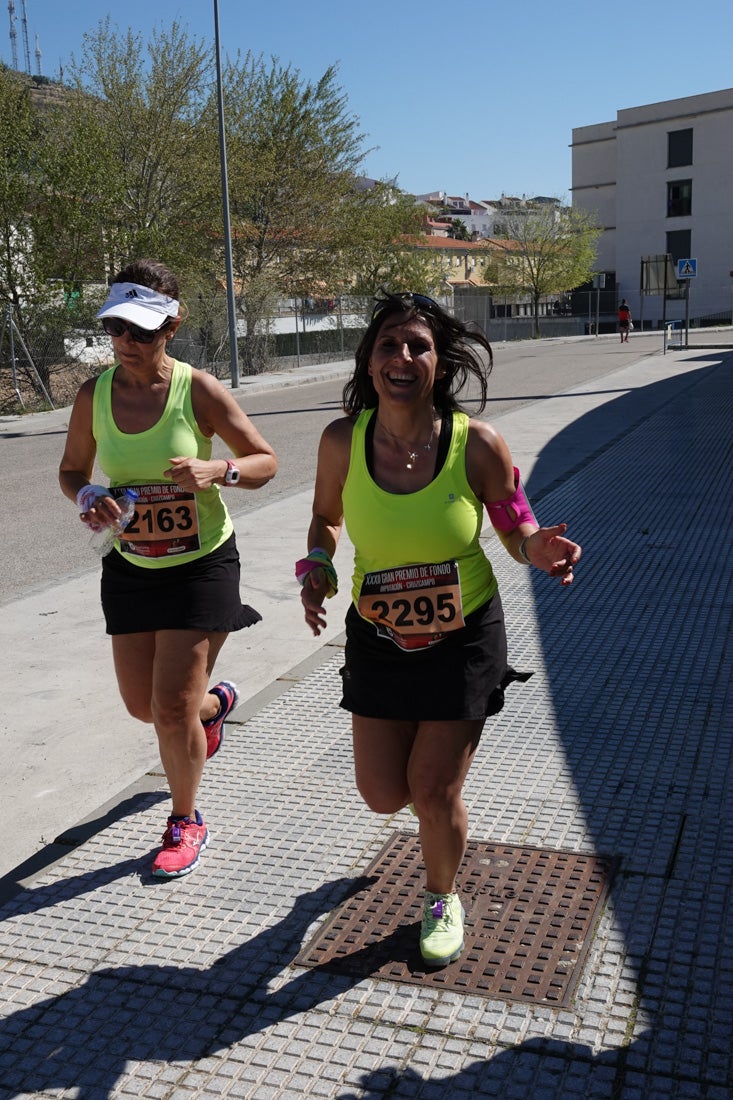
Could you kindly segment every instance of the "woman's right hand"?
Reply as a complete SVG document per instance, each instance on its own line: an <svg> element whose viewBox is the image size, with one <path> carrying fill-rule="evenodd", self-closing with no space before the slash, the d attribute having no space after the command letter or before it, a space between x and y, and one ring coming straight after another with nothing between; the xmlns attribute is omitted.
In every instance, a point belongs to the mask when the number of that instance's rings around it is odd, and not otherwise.
<svg viewBox="0 0 733 1100"><path fill-rule="evenodd" d="M97 532L116 523L121 513L121 509L114 498L110 495L98 495L95 500L93 506L86 511L80 512L79 518L91 531Z"/></svg>
<svg viewBox="0 0 733 1100"><path fill-rule="evenodd" d="M325 570L316 567L309 572L301 590L301 599L304 610L306 623L317 638L326 626L326 614L323 605L329 590L329 585Z"/></svg>

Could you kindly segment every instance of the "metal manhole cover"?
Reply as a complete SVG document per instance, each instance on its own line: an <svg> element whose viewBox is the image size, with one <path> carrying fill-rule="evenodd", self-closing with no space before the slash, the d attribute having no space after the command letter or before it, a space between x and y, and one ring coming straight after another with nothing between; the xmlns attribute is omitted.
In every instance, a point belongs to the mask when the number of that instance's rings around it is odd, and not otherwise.
<svg viewBox="0 0 733 1100"><path fill-rule="evenodd" d="M418 945L424 871L418 836L408 832L395 833L365 873L367 885L332 914L294 961L300 965L358 977L370 977L472 993L500 999L567 1007L581 974L584 960L616 867L614 857L531 847L469 841L457 884L466 913L465 948L459 960L440 970L425 970Z"/></svg>

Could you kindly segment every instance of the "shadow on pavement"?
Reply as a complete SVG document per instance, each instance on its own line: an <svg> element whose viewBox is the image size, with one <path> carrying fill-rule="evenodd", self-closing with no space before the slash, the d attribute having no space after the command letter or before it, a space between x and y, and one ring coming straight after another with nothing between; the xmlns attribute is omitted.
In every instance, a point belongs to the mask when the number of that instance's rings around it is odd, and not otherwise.
<svg viewBox="0 0 733 1100"><path fill-rule="evenodd" d="M586 1100L610 1100L617 1096L616 1081L618 1070L625 1060L624 1052L610 1051L595 1057L587 1046L548 1039L527 1041L493 1055L490 1059L479 1059L453 1074L424 1076L410 1068L403 1071L386 1068L362 1075L357 1091L348 1090L338 1093L335 1100L374 1100L386 1097L395 1100L419 1097L425 1100L445 1100L452 1097L485 1097L490 1098L513 1097L540 1100L544 1097L571 1097Z"/></svg>
<svg viewBox="0 0 733 1100"><path fill-rule="evenodd" d="M97 969L78 987L16 1012L0 1024L0 1093L5 1099L44 1091L75 1088L78 1100L103 1100L110 1095L129 1062L190 1064L222 1051L271 1025L335 997L357 981L305 971L272 992L267 989L297 953L308 926L321 915L365 887L365 878L333 880L299 897L289 915L219 958L210 968L150 964Z"/></svg>
<svg viewBox="0 0 733 1100"><path fill-rule="evenodd" d="M668 1075L668 1097L683 1077L703 1089L730 1085L731 1059L725 1036L733 1033L730 970L722 945L732 930L729 894L733 839L729 810L733 775L733 729L731 725L731 597L730 544L733 461L731 364L708 354L706 369L648 386L589 414L556 435L539 457L528 485L546 485L536 509L546 521L566 520L585 548L576 582L568 592L533 574L535 606L555 716L572 783L596 851L621 857L621 869L612 886L612 907L625 945L627 966L636 971L637 1005L651 1023L641 1042L648 1071ZM609 421L619 430L566 479L554 476L559 459L582 438L607 440Z"/></svg>
<svg viewBox="0 0 733 1100"><path fill-rule="evenodd" d="M142 874L139 857L108 867L95 869L82 875L62 880L47 888L25 886L23 881L42 873L68 854L70 850L102 831L111 823L133 816L153 805L168 800L167 791L139 791L96 816L69 828L52 843L46 846L0 879L0 905L19 896L18 904L12 910L13 914L34 912L62 901L94 891L101 886L139 870ZM146 857L146 868L150 857ZM0 923L3 918L0 912Z"/></svg>

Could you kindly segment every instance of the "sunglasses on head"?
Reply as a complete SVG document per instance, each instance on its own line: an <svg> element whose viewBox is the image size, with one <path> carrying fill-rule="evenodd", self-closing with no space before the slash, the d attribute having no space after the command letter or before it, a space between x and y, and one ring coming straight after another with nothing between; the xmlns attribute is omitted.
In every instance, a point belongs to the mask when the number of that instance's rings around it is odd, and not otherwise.
<svg viewBox="0 0 733 1100"><path fill-rule="evenodd" d="M414 308L431 311L440 310L439 304L431 298L420 294L408 293L397 293L377 301L372 313L371 321L378 317L381 312L390 307L403 306L407 309Z"/></svg>
<svg viewBox="0 0 733 1100"><path fill-rule="evenodd" d="M122 337L126 332L133 341L143 344L151 344L158 335L170 325L170 319L165 320L162 325L153 330L147 330L116 317L111 317L102 319L102 325L105 333L113 337Z"/></svg>

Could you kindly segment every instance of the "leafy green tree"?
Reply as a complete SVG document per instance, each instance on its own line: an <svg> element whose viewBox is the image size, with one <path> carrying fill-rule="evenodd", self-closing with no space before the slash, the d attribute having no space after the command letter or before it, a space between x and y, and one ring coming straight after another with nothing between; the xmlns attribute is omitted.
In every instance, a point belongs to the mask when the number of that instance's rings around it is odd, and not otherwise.
<svg viewBox="0 0 733 1100"><path fill-rule="evenodd" d="M39 169L39 158L44 144L39 118L31 102L29 82L3 67L0 71L0 227L0 301L12 307L14 321L20 330L25 332L34 307L40 298L33 216L42 195L42 175Z"/></svg>
<svg viewBox="0 0 733 1100"><path fill-rule="evenodd" d="M347 293L364 298L370 303L383 286L393 291L411 291L430 294L435 292L439 281L431 257L413 247L412 243L420 234L425 214L413 197L400 190L390 181L377 181L371 188L356 188L345 206L346 225L347 231L343 249Z"/></svg>
<svg viewBox="0 0 733 1100"><path fill-rule="evenodd" d="M218 120L211 51L174 23L145 41L130 29L125 35L106 18L83 38L80 60L73 59L68 82L42 111L34 108L25 91L28 81L0 72L0 135L4 156L0 164L0 294L26 312L37 302L45 326L53 321L78 328L93 319L107 277L134 256L153 255L167 262L180 275L190 313L188 328L198 334L202 348L222 351L227 341ZM364 154L359 121L350 111L333 65L315 82L304 81L297 69L250 55L228 62L223 75L235 288L245 330L245 370L260 370L267 354L267 323L279 298L335 297L354 292L371 297L383 286L436 293L441 279L431 252L414 247L424 213L412 199L387 182L365 190L358 185Z"/></svg>
<svg viewBox="0 0 733 1100"><path fill-rule="evenodd" d="M471 240L471 234L465 222L459 218L450 218L451 227L450 236L455 239L466 241Z"/></svg>
<svg viewBox="0 0 733 1100"><path fill-rule="evenodd" d="M508 296L528 296L532 300L535 336L540 334L539 308L542 298L567 292L588 281L592 276L596 254L595 243L601 232L591 214L577 208L563 206L558 202L543 204L510 212L502 218L502 237L507 241L493 250L492 261L485 269L485 281L491 285L493 293Z"/></svg>
<svg viewBox="0 0 733 1100"><path fill-rule="evenodd" d="M208 143L199 122L209 98L213 62L210 50L200 41L192 41L177 23L154 33L146 46L138 33L122 33L105 18L95 30L84 35L81 59L72 63L70 78L73 91L56 115L53 137L45 161L50 194L44 238L62 279L75 282L113 272L132 257L150 255L163 259L181 276L198 268L210 251L212 219L220 216L218 161L211 158Z"/></svg>
<svg viewBox="0 0 733 1100"><path fill-rule="evenodd" d="M87 301L81 289L89 282L103 285L107 273L105 265L105 228L109 219L115 219L113 204L109 201L111 189L105 186L105 172L100 156L106 138L101 110L94 109L86 97L66 88L63 99L44 109L46 140L40 159L44 180L44 198L34 217L39 270L44 280L62 285L66 291L66 303L73 297L75 321L80 324L91 321L97 301Z"/></svg>
<svg viewBox="0 0 733 1100"><path fill-rule="evenodd" d="M232 234L232 255L237 301L244 317L243 366L245 373L257 372L263 365L263 335L276 298L335 295L343 278L344 215L363 154L357 118L349 113L345 95L336 82L336 68L331 65L316 83L304 81L298 70L249 54L227 65L223 76ZM209 134L216 136L213 98L209 108Z"/></svg>

